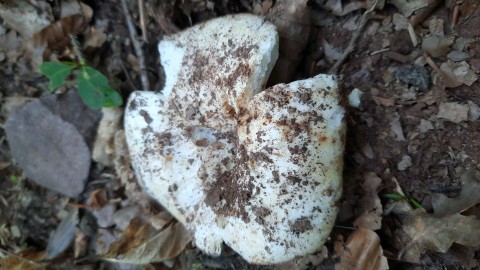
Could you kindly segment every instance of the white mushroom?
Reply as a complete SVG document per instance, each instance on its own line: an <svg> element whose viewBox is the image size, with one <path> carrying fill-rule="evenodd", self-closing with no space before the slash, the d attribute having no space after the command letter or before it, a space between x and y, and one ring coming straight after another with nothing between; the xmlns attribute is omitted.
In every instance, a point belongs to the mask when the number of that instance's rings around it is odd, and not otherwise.
<svg viewBox="0 0 480 270"><path fill-rule="evenodd" d="M149 194L164 206L194 234L196 246L210 255L220 255L223 241L251 263L266 264L278 263L314 252L324 243L331 231L337 212L337 202L341 194L341 179L343 164L344 132L344 109L340 106L335 77L322 74L311 79L278 85L261 92L278 54L278 37L273 25L254 15L234 15L220 18L193 27L159 42L159 50L162 64L166 74L166 85L161 93L138 91L133 93L128 102L125 119L125 131L136 176Z"/></svg>

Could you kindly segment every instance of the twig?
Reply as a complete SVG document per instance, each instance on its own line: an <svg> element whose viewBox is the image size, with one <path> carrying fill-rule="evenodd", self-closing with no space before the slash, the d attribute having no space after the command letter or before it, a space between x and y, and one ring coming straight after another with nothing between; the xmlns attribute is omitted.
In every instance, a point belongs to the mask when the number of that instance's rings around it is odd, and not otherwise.
<svg viewBox="0 0 480 270"><path fill-rule="evenodd" d="M451 26L451 30L452 28L453 30L456 25L458 21L458 18L460 13L459 4L456 4L454 7L453 12Z"/></svg>
<svg viewBox="0 0 480 270"><path fill-rule="evenodd" d="M357 29L353 34L348 46L347 47L340 58L332 67L329 71L328 73L333 74L337 74L339 66L345 61L348 56L355 48L356 43L362 32L365 25L369 18L370 13L374 10L379 0L375 0L371 5L368 10L367 9L360 19L360 23Z"/></svg>
<svg viewBox="0 0 480 270"><path fill-rule="evenodd" d="M140 24L142 32L142 38L144 42L148 43L148 39L147 30L145 23L145 5L144 0L138 0L139 13L140 19Z"/></svg>
<svg viewBox="0 0 480 270"><path fill-rule="evenodd" d="M129 31L131 40L137 57L139 61L140 77L141 82L144 90L148 90L151 88L150 87L147 74L147 70L145 64L145 60L141 46L137 39L135 29L130 17L128 10L127 5L125 0L121 1L124 13Z"/></svg>

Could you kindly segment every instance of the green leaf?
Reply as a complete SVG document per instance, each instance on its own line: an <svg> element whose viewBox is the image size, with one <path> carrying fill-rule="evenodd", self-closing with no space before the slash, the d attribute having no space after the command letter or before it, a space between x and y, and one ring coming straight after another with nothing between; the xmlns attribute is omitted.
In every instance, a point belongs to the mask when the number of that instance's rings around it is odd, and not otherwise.
<svg viewBox="0 0 480 270"><path fill-rule="evenodd" d="M410 201L416 209L421 208L423 208L423 206L415 199L414 198L410 198Z"/></svg>
<svg viewBox="0 0 480 270"><path fill-rule="evenodd" d="M53 91L64 83L65 79L77 66L75 63L69 63L49 62L45 62L40 65L39 69L41 73L45 75L50 81L49 87L51 91Z"/></svg>
<svg viewBox="0 0 480 270"><path fill-rule="evenodd" d="M105 107L111 107L120 106L124 103L123 102L121 95L114 89L109 87L104 89L103 90L104 98L102 106Z"/></svg>
<svg viewBox="0 0 480 270"><path fill-rule="evenodd" d="M80 74L78 78L78 90L80 96L87 106L93 109L99 109L103 107L120 106L122 103L122 99L118 92L109 86L107 78L100 72L90 67L82 67Z"/></svg>
<svg viewBox="0 0 480 270"><path fill-rule="evenodd" d="M396 200L403 200L407 198L407 197L404 196L399 194L383 194L382 196L386 198L388 198Z"/></svg>

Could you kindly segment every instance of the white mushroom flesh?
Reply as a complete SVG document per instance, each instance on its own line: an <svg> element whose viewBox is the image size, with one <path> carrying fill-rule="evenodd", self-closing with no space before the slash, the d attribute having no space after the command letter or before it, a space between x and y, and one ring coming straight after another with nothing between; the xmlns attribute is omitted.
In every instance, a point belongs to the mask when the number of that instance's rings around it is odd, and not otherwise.
<svg viewBox="0 0 480 270"><path fill-rule="evenodd" d="M125 119L125 131L135 173L147 192L164 206L193 233L196 245L207 254L220 255L223 241L250 262L261 264L278 263L314 252L324 243L331 231L337 212L337 202L341 194L341 183L345 126L335 78L328 75L320 75L310 79L275 86L260 92L278 56L278 38L274 26L259 17L244 14L224 17L193 27L160 42L159 49L162 64L166 74L166 84L162 93L139 91L133 93L128 102Z"/></svg>

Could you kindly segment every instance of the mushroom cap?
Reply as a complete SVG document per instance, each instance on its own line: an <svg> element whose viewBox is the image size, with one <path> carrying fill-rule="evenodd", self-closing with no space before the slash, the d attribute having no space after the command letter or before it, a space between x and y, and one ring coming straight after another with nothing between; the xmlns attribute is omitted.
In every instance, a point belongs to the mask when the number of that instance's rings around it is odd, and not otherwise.
<svg viewBox="0 0 480 270"><path fill-rule="evenodd" d="M314 252L324 243L331 231L337 212L337 202L341 194L345 124L343 119L344 111L340 105L335 77L327 75L320 75L310 79L277 85L260 92L278 55L278 38L274 26L259 17L244 14L223 17L193 27L161 41L159 45L160 57L166 73L166 85L161 93L135 91L128 100L125 118L125 132L135 173L147 192L164 206L193 233L197 247L210 255L220 255L223 241L251 263L264 264L279 263Z"/></svg>

